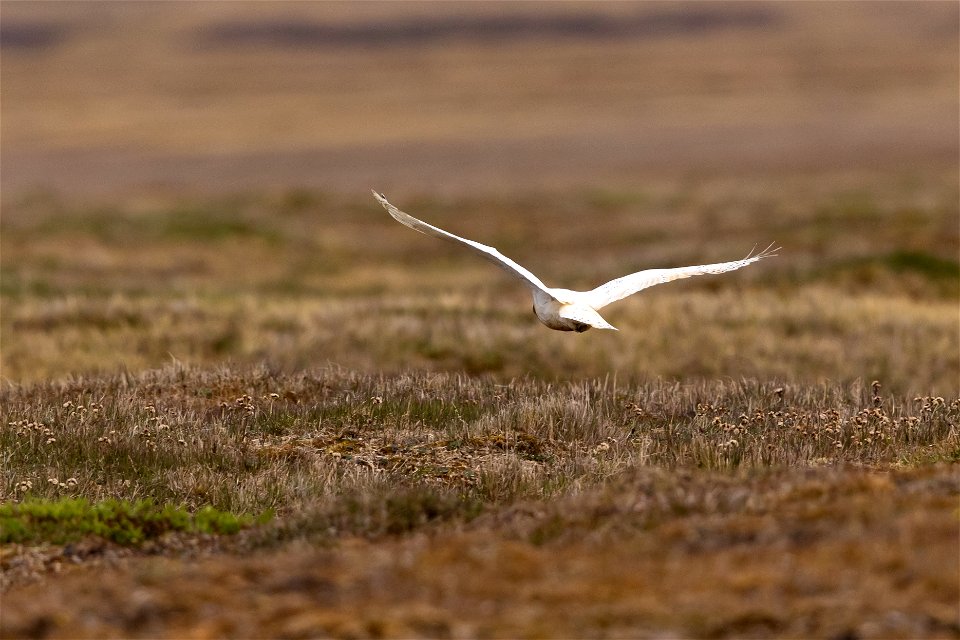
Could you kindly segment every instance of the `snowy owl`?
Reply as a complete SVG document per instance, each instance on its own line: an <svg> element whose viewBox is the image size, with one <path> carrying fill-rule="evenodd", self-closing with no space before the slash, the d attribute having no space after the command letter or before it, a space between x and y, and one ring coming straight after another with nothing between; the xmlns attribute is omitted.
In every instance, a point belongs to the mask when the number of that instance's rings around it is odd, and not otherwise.
<svg viewBox="0 0 960 640"><path fill-rule="evenodd" d="M598 310L610 304L651 286L697 275L722 273L739 269L767 257L776 256L779 249L772 244L755 256L752 252L741 260L713 264L665 269L651 269L637 272L610 281L590 291L578 291L548 287L532 273L492 247L460 237L424 222L401 211L389 202L383 194L373 191L373 195L394 219L411 229L465 246L496 265L527 286L531 291L533 299L533 312L544 325L554 330L583 332L591 328L618 330L599 315Z"/></svg>

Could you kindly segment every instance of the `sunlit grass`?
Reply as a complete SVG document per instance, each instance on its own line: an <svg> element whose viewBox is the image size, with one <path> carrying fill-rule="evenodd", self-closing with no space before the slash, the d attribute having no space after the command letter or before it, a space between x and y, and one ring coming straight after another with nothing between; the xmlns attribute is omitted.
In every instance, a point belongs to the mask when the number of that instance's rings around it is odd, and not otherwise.
<svg viewBox="0 0 960 640"><path fill-rule="evenodd" d="M638 467L683 468L722 471L852 464L884 468L960 459L960 398L889 396L878 381L873 386L791 385L780 387L746 380L695 384L660 382L617 384L613 379L554 383L524 377L504 386L491 378L421 372L392 376L364 375L332 367L289 374L263 369L194 370L175 366L142 376L112 376L9 389L3 393L4 500L83 498L93 501L151 499L196 510L208 505L234 512L261 513L270 509L323 534L330 530L365 535L395 532L439 518L464 517L520 500L558 496L573 487L594 485Z"/></svg>
<svg viewBox="0 0 960 640"><path fill-rule="evenodd" d="M955 189L947 181L909 187L880 183L862 192L799 181L781 192L722 183L638 193L596 192L447 201L416 197L404 208L465 235L494 244L553 284L587 288L631 270L739 258L755 243L778 240L782 255L740 272L657 287L604 311L619 331L567 335L538 325L525 292L486 263L396 225L371 203L306 192L110 208L27 201L4 211L0 279L3 386L0 390L1 501L11 513L25 505L48 512L128 511L149 503L161 514L157 537L132 527L100 528L93 516L4 528L15 533L0 556L9 593L29 600L27 582L51 577L62 563L114 563L118 541L124 554L230 553L231 570L267 575L290 564L281 580L328 581L316 548L336 549L353 571L369 560L379 574L429 584L443 576L472 611L522 583L542 594L558 627L509 623L489 628L503 636L636 629L634 615L692 635L803 635L811 629L837 631L849 616L803 594L830 594L860 613L909 604L913 635L940 633L956 586L944 573L955 554L956 463L960 458L960 350ZM345 635L350 621L369 631L381 623L354 609L348 622L307 624L313 635ZM210 567L196 582L216 601L244 599ZM806 568L799 587L781 570L784 556ZM893 568L904 568L877 593L860 587ZM410 610L373 590L397 622ZM934 561L919 559L902 541L920 539ZM195 524L200 514L223 514L224 528ZM604 608L635 592L627 615ZM859 577L835 583L838 562ZM254 616L266 636L287 632ZM806 610L833 613L804 627ZM415 619L397 630L429 636ZM577 596L554 593L560 584L580 585ZM139 583L141 574L120 573L118 584ZM460 616L480 636L486 622ZM258 524L239 513L277 515ZM245 530L225 537L234 516ZM858 544L873 550L868 557L850 552ZM651 574L662 593L636 577Z"/></svg>
<svg viewBox="0 0 960 640"><path fill-rule="evenodd" d="M756 184L706 183L697 187L662 185L643 193L576 192L562 197L465 198L458 202L413 198L404 207L440 225L493 244L556 285L587 288L634 269L738 258L754 244L775 240L785 248L779 257L735 273L663 285L604 310L620 334L564 336L543 329L529 311L528 294L488 264L395 224L366 195L358 201L321 194L251 195L127 207L72 207L55 199L25 200L4 210L0 283L4 312L0 318L3 376L12 381L40 380L61 375L161 367L174 359L192 365L263 362L293 370L330 362L363 371L401 372L409 367L494 375L504 380L520 375L566 379L614 374L627 379L744 376L793 382L883 379L888 388L904 394L951 393L960 381L960 349L955 308L960 296L956 194L949 182L931 178L924 182L879 183L851 192L848 187L795 180L776 193Z"/></svg>

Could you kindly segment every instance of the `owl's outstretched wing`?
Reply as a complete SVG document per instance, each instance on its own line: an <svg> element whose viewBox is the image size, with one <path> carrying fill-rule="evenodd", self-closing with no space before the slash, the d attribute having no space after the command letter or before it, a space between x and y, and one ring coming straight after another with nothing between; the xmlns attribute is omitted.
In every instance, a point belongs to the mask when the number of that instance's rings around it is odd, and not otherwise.
<svg viewBox="0 0 960 640"><path fill-rule="evenodd" d="M460 237L417 219L399 210L387 200L385 196L373 190L373 195L394 219L406 226L422 233L463 245L499 267L532 289L539 290L553 297L550 289L543 284L535 275L509 258L500 253L497 249L471 240Z"/></svg>
<svg viewBox="0 0 960 640"><path fill-rule="evenodd" d="M700 275L722 273L739 269L767 257L775 256L780 249L772 244L755 256L752 252L743 259L729 262L667 269L653 269L637 272L608 282L588 292L583 292L581 300L596 310L649 287L683 278Z"/></svg>

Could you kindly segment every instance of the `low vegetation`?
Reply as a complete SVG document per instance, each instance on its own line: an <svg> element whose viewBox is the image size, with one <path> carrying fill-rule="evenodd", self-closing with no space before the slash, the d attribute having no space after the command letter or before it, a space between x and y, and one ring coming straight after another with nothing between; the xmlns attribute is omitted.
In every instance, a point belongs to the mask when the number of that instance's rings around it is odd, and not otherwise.
<svg viewBox="0 0 960 640"><path fill-rule="evenodd" d="M157 635L175 636L210 626L209 635L261 636L475 635L654 634L671 629L690 635L861 635L940 636L960 633L952 613L957 597L956 503L960 493L960 397L891 397L881 384L778 386L746 380L702 383L514 380L425 372L382 377L333 367L290 373L263 368L168 368L157 371L8 387L3 393L4 506L0 514L7 551L2 563L8 585L6 635ZM85 532L124 544L158 541L139 553L204 559L200 565L139 565L136 553L90 541L61 546ZM278 515L231 540L164 540L164 535L230 534L253 520L231 514L273 512ZM413 584L450 595L412 609L403 593ZM525 615L498 585L508 575L511 593L538 593ZM142 599L104 618L100 603L123 602L134 591ZM87 564L113 571L108 582L80 569ZM251 600L263 588L274 597Z"/></svg>
<svg viewBox="0 0 960 640"><path fill-rule="evenodd" d="M258 513L272 509L281 514L325 513L323 531L334 525L356 535L405 529L404 521L475 511L480 507L560 494L572 487L599 482L634 467L693 468L713 471L853 464L883 468L960 459L960 398L885 396L880 382L854 389L832 385L775 387L750 381L683 384L660 381L620 385L611 380L556 383L524 378L505 385L493 379L425 373L383 377L334 368L287 374L263 368L196 370L173 366L160 371L8 389L2 397L4 423L0 445L7 452L3 490L6 499L78 497L134 501L149 498L198 510L207 505L235 512Z"/></svg>
<svg viewBox="0 0 960 640"><path fill-rule="evenodd" d="M185 532L211 534L233 534L254 523L254 518L219 511L208 505L194 514L168 504L161 506L148 499L135 502L110 499L94 504L82 498L61 498L53 500L29 499L19 503L0 504L0 543L50 543L60 544L94 536L120 544L136 544L174 532ZM76 478L70 478L63 484L68 488L76 483ZM28 479L20 486L25 489L32 484Z"/></svg>
<svg viewBox="0 0 960 640"><path fill-rule="evenodd" d="M612 306L606 314L620 333L589 332L575 338L544 329L533 317L527 292L485 262L397 225L366 195L359 199L303 191L104 207L68 204L50 196L25 197L4 209L2 241L0 359L8 381L42 381L66 375L160 368L174 361L195 366L265 363L284 370L309 369L331 363L362 372L401 374L409 369L489 374L503 381L525 376L556 380L615 375L622 380L748 378L795 383L832 381L845 385L881 380L887 392L905 396L954 394L960 375L960 338L956 329L960 284L957 191L950 178L905 178L849 186L842 180L796 180L776 188L717 180L697 186L655 182L646 193L590 191L567 194L437 200L403 197L402 206L444 227L497 246L553 285L585 289L635 269L728 260L746 254L753 244L775 240L785 248L777 258L732 274L692 279L655 288Z"/></svg>
<svg viewBox="0 0 960 640"><path fill-rule="evenodd" d="M956 3L583 4L353 3L17 3L2 1L3 155L0 273L0 638L776 638L884 639L960 638L960 298ZM368 194L373 187L419 218L498 248L552 285L584 290L635 270L732 260L775 241L781 255L733 273L658 286L603 310L618 332L558 333L539 325L524 289L484 260L396 224Z"/></svg>
<svg viewBox="0 0 960 640"><path fill-rule="evenodd" d="M441 636L613 635L923 637L957 636L956 502L960 492L960 351L956 189L949 180L874 184L862 194L837 183L795 184L778 195L718 182L690 191L664 184L644 194L599 191L450 202L415 198L406 207L445 227L491 242L553 283L585 288L634 268L727 259L771 238L785 246L782 256L734 274L666 285L611 308L610 319L622 331L572 336L544 329L530 313L525 293L486 264L411 233L368 204L310 192L117 207L71 206L45 196L24 199L4 211L0 279L3 386L0 390L0 518L5 595L4 636Z"/></svg>
<svg viewBox="0 0 960 640"><path fill-rule="evenodd" d="M196 546L167 548L171 560L117 559L104 547L52 551L34 565L55 575L38 584L22 584L5 594L4 634L11 637L185 637L400 637L661 636L668 633L689 637L956 637L960 632L956 619L958 553L956 511L960 480L952 464L866 470L849 464L725 472L643 466L626 469L602 483L584 483L549 499L530 497L471 516L441 522L388 516L397 528L363 540L347 535L333 545L298 539L265 548L263 533L198 555ZM416 496L417 509L438 503L439 488L387 492L368 493L369 504L398 505L397 495Z"/></svg>

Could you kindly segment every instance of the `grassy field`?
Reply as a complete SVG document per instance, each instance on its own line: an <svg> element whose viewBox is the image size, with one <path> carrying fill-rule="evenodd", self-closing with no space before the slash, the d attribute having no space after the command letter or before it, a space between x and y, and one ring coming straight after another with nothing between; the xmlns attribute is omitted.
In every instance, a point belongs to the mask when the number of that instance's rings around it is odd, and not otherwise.
<svg viewBox="0 0 960 640"><path fill-rule="evenodd" d="M622 331L566 335L539 326L522 291L493 267L397 225L374 203L309 192L81 209L47 198L19 202L4 213L2 292L4 503L83 498L93 502L150 500L196 512L209 507L258 524L233 537L162 527L138 545L52 538L50 521L18 520L47 533L6 542L4 635L90 636L539 635L772 635L957 636L957 510L960 427L956 187L946 178L861 183L860 190L796 180L784 192L721 181L635 193L599 191L442 201L417 198L404 207L446 227L491 242L553 282L588 287L633 268L735 258L755 243L777 238L783 254L740 272L665 285L612 308L608 316Z"/></svg>
<svg viewBox="0 0 960 640"><path fill-rule="evenodd" d="M28 200L6 207L3 234L3 369L8 379L27 382L58 377L58 373L160 367L175 361L191 365L263 361L283 369L316 367L331 363L363 371L396 372L413 369L564 379L614 375L624 381L718 376L769 379L782 382L882 380L888 390L904 394L955 393L960 369L957 331L957 188L947 177L860 180L855 191L838 181L832 189L819 177L781 185L716 180L691 186L666 184L642 193L599 191L442 201L414 198L400 205L442 226L496 246L553 285L587 289L635 269L722 261L744 256L753 246L776 240L785 248L781 256L725 277L704 277L658 287L610 308L606 315L621 333L590 332L576 338L545 330L533 317L527 292L484 262L398 225L369 197L357 199L306 192L152 204L144 208L115 206L74 209L55 199Z"/></svg>
<svg viewBox="0 0 960 640"><path fill-rule="evenodd" d="M954 3L641 4L463 5L249 3L229 15L213 4L3 3L3 214L0 220L0 545L2 637L683 637L960 638L960 261L960 189L957 178L957 65ZM736 272L661 285L603 310L618 332L554 333L535 320L527 293L492 265L395 223L368 194L372 186L413 215L500 249L553 286L587 289L634 270L731 260L775 240L781 255Z"/></svg>

